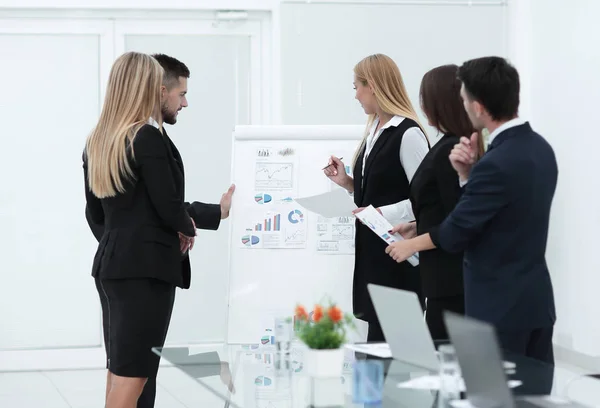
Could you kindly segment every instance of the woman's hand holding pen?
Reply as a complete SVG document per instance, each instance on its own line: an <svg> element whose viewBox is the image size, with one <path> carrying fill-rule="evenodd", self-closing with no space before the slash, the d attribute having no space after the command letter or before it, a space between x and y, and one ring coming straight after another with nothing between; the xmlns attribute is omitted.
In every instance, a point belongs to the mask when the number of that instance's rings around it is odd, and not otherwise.
<svg viewBox="0 0 600 408"><path fill-rule="evenodd" d="M335 183L340 186L353 193L353 179L346 173L344 164L341 159L331 155L328 164L323 170L325 175Z"/></svg>

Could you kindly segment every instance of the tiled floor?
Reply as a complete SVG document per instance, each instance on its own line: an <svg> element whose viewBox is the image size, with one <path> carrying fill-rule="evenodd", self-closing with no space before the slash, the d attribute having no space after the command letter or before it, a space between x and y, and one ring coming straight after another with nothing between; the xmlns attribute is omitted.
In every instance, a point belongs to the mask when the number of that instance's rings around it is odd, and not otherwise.
<svg viewBox="0 0 600 408"><path fill-rule="evenodd" d="M105 370L97 370L81 371L57 371L14 373L0 373L0 407L5 408L102 408L104 399L106 374ZM173 367L161 367L159 372L156 403L155 408L199 408L222 407L224 403L192 379Z"/></svg>
<svg viewBox="0 0 600 408"><path fill-rule="evenodd" d="M72 371L57 371L0 373L0 408L103 408L106 370L74 370ZM222 408L224 403L198 383L175 367L161 367L159 371L156 403L155 408ZM555 374L553 394L562 397L569 397L593 407L600 407L599 386L597 382L580 377L584 370L558 362Z"/></svg>

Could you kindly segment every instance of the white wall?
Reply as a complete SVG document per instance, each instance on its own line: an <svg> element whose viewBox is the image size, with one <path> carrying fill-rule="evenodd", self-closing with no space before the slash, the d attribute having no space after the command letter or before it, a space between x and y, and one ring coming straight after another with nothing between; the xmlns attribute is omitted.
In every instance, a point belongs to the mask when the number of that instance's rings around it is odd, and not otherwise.
<svg viewBox="0 0 600 408"><path fill-rule="evenodd" d="M273 10L280 3L285 2L292 3L357 4L374 3L369 0L172 0L167 2L163 0L53 0L50 8L55 9L149 9L178 10L184 9L195 10L201 9L214 10ZM450 4L462 3L467 4L499 4L505 2L501 0L413 0L409 1L403 0L378 0L377 5L396 4L441 4L445 3ZM49 8L48 0L0 0L0 8L21 8L36 9Z"/></svg>
<svg viewBox="0 0 600 408"><path fill-rule="evenodd" d="M0 287L0 349L31 348L55 348L99 345L101 338L94 287L87 271L94 253L93 241L83 216L84 198L82 193L81 154L88 123L97 117L99 98L100 44L99 37L86 33L68 35L27 35L1 33L4 27L0 27L0 50L9 63L0 68L1 75L7 79L4 85L4 100L0 107L5 116L0 140L2 155L0 170L2 177L2 191L0 201L0 268L3 283ZM56 95L61 95L64 102L78 102L56 105ZM81 85L65 87L64 83L76 83ZM43 76L38 67L44 65ZM48 126L57 130L49 131Z"/></svg>
<svg viewBox="0 0 600 408"><path fill-rule="evenodd" d="M46 9L121 9L137 10L142 9L173 10L178 10L187 9L191 10L206 9L225 10L229 9L242 10L270 10L274 4L278 4L279 0L172 0L168 1L160 0L53 0L50 7L47 0L2 0L0 3L0 8Z"/></svg>
<svg viewBox="0 0 600 408"><path fill-rule="evenodd" d="M600 92L600 27L597 23L597 17L600 13L600 0L531 0L531 60L528 75L530 91L530 117L534 128L547 138L554 147L559 163L559 181L553 208L548 251L548 259L552 274L558 310L558 320L555 332L555 342L564 348L592 356L600 357L600 323L597 317L600 280L600 262L597 233L600 222L599 204L600 200L600 161L597 155L600 150L600 137L596 129Z"/></svg>
<svg viewBox="0 0 600 408"><path fill-rule="evenodd" d="M600 198L599 183L594 178L600 168L595 152L600 148L600 140L594 132L594 119L597 115L597 99L600 94L600 50L597 45L600 34L595 18L600 12L600 3L596 0L510 0L509 15L511 25L509 46L511 59L520 71L522 86L521 116L531 121L533 127L550 141L555 150L559 165L559 179L552 212L547 257L553 280L558 319L554 339L559 356L590 368L600 369L600 331L595 314L600 265L594 230L600 223L597 203Z"/></svg>
<svg viewBox="0 0 600 408"><path fill-rule="evenodd" d="M366 122L366 116L353 96L353 68L362 58L374 53L383 53L391 57L398 65L412 103L419 113L419 89L423 74L436 66L452 63L460 65L463 61L483 55L507 56L506 7L498 2L485 5L451 4L444 2L423 3L390 2L373 4L366 2L347 5L298 2L284 2L280 7L281 25L282 116L285 124L358 124ZM428 133L430 137L438 133L430 127ZM426 126L426 118L421 114L422 123Z"/></svg>

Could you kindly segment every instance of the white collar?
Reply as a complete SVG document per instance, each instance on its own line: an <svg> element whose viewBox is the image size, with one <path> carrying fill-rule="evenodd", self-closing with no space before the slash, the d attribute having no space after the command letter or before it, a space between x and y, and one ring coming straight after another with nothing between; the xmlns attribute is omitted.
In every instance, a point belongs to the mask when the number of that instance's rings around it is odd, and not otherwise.
<svg viewBox="0 0 600 408"><path fill-rule="evenodd" d="M158 129L159 129L159 125L158 124L155 120L154 118L150 117L150 120L149 118L148 124L149 124L157 128Z"/></svg>
<svg viewBox="0 0 600 408"><path fill-rule="evenodd" d="M488 144L491 144L494 139L501 133L513 127L519 126L525 124L526 122L525 120L518 117L517 117L506 122L500 126L491 133L488 138Z"/></svg>
<svg viewBox="0 0 600 408"><path fill-rule="evenodd" d="M397 115L395 115L386 123L380 128L380 132L381 132L386 129L392 127L396 127L400 125L400 124L404 119L404 117ZM371 128L371 134L373 134L379 123L379 118L377 118L374 122Z"/></svg>

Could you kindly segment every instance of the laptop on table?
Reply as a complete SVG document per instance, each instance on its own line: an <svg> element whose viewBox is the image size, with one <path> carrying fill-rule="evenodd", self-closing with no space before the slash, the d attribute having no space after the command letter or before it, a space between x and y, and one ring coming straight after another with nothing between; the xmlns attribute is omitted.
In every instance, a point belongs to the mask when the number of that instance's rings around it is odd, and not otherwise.
<svg viewBox="0 0 600 408"><path fill-rule="evenodd" d="M368 284L367 287L383 332L393 358L411 364L433 371L439 371L439 362L435 346L424 318L423 311L417 295L413 292L372 284Z"/></svg>
<svg viewBox="0 0 600 408"><path fill-rule="evenodd" d="M444 312L444 318L450 339L455 349L468 396L469 401L475 408L587 408L583 405L552 397L536 396L530 396L514 397L507 383L507 378L502 363L502 355L494 327L490 324L469 318L450 312ZM485 361L484 367L481 362Z"/></svg>

